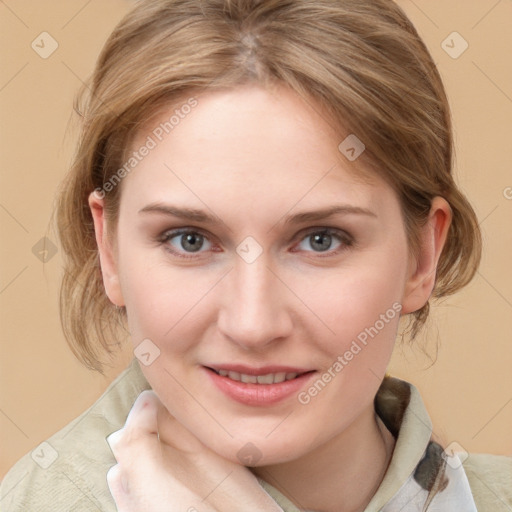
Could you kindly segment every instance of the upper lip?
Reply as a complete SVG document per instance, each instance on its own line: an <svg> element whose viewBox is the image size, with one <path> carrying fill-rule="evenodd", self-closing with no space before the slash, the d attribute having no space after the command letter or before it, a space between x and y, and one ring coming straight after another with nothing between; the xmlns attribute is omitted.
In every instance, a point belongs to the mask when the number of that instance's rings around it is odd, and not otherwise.
<svg viewBox="0 0 512 512"><path fill-rule="evenodd" d="M312 371L314 371L309 368L295 367L279 365L272 365L257 367L240 364L212 364L210 365L205 365L206 367L217 371L221 370L237 372L241 374L252 375L264 375L284 372L285 373L295 373L300 374Z"/></svg>

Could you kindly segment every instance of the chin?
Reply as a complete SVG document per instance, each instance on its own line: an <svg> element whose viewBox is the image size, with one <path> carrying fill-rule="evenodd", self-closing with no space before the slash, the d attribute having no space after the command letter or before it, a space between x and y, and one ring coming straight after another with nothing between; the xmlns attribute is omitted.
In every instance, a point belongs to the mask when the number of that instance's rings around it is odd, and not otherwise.
<svg viewBox="0 0 512 512"><path fill-rule="evenodd" d="M301 440L288 437L288 442L283 444L282 439L277 437L273 440L254 436L252 442L246 434L243 440L236 438L231 441L229 445L221 444L216 446L211 444L211 437L208 441L211 449L220 456L232 462L253 468L261 467L283 463L290 462L299 458L306 453L308 449ZM296 450L300 446L300 451Z"/></svg>

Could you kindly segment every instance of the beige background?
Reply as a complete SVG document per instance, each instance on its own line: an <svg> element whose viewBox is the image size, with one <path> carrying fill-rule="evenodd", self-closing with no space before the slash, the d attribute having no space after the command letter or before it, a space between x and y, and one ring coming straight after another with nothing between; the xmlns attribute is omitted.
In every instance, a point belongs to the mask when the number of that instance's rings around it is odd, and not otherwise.
<svg viewBox="0 0 512 512"><path fill-rule="evenodd" d="M58 318L57 295L61 263L59 252L44 265L32 252L33 246L46 234L55 191L69 163L73 140L67 135L73 97L81 82L89 76L104 40L130 5L126 0L91 1L83 0L5 0L0 3L0 33L2 53L0 80L1 150L0 221L1 225L0 274L1 351L0 358L0 477L18 459L90 406L132 355L128 349L105 378L86 370L74 359L63 338ZM486 243L483 263L473 283L467 289L434 308L427 336L431 353L437 340L440 346L436 364L429 368L429 360L418 350L396 351L389 371L418 385L433 419L435 432L443 443L455 441L469 451L512 455L512 273L510 269L512 246L512 73L510 57L512 48L512 0L400 0L402 5L427 43L444 78L452 104L455 126L458 180L477 210ZM45 30L58 42L58 48L47 60L40 57L30 45ZM440 45L455 30L470 44L458 59L451 58Z"/></svg>

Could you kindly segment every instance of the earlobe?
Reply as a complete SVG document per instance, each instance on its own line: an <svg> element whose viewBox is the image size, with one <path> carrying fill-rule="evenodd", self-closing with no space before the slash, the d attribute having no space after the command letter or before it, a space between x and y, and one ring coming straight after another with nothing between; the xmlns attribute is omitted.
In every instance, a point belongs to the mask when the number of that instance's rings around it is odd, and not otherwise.
<svg viewBox="0 0 512 512"><path fill-rule="evenodd" d="M98 250L105 291L110 301L115 305L120 306L124 306L124 302L121 291L116 259L112 246L111 237L108 236L104 205L104 200L97 195L95 191L89 195L89 205L93 219L96 239Z"/></svg>
<svg viewBox="0 0 512 512"><path fill-rule="evenodd" d="M402 305L402 314L411 313L420 309L426 304L434 288L438 261L445 243L452 217L451 209L447 201L441 197L435 197L432 202L428 220L420 233L420 247L418 253L415 257L411 257Z"/></svg>

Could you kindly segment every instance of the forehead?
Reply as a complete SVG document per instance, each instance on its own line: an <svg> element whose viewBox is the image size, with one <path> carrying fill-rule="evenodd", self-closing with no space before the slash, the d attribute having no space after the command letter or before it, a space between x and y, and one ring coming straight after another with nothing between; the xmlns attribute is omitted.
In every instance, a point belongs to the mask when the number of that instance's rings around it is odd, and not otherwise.
<svg viewBox="0 0 512 512"><path fill-rule="evenodd" d="M306 101L290 89L279 87L271 90L253 86L244 86L237 89L205 92L194 96L194 102L187 97L155 116L137 133L129 151L136 151L144 145L152 146L123 183L123 195L136 191L136 202L163 201L180 197L201 207L201 203L222 201L223 205L252 206L257 209L270 203L288 208L300 201L302 206L314 205L320 201L334 200L356 201L364 206L381 201L383 188L390 189L375 173L368 179L368 172L362 173L358 162L352 162L337 148L347 133L341 134L331 123L327 112L314 102Z"/></svg>

